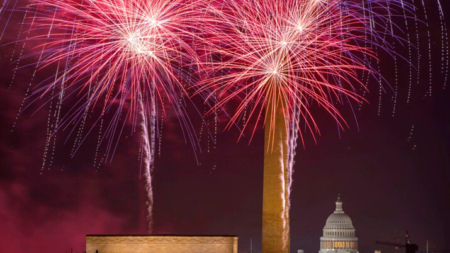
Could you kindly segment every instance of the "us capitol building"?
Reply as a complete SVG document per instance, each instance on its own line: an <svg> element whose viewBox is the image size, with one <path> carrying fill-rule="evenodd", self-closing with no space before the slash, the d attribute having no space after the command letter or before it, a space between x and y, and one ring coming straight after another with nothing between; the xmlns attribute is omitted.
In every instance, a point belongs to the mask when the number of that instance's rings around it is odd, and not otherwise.
<svg viewBox="0 0 450 253"><path fill-rule="evenodd" d="M325 226L323 230L323 235L320 239L320 249L319 253L358 253L358 239L355 235L355 229L349 216L345 214L342 208L342 202L339 195L336 204L336 208L334 212L328 218Z"/></svg>

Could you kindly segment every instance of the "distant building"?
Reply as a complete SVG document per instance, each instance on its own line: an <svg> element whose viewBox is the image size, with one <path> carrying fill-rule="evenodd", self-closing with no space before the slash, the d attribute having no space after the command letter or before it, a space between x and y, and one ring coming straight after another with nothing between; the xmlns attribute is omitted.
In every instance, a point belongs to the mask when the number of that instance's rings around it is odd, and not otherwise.
<svg viewBox="0 0 450 253"><path fill-rule="evenodd" d="M339 196L336 202L336 210L327 218L326 224L323 230L323 237L320 238L320 249L319 253L358 253L358 239L355 235L355 229L349 216L345 214L342 208L342 202Z"/></svg>
<svg viewBox="0 0 450 253"><path fill-rule="evenodd" d="M165 235L86 235L86 253L156 253L237 253L238 247L238 236L187 236Z"/></svg>

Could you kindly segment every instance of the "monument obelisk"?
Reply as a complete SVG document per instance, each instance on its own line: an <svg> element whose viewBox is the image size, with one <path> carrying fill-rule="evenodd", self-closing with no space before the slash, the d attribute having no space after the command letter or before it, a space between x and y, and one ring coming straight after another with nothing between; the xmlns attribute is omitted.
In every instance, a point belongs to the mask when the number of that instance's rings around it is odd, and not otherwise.
<svg viewBox="0 0 450 253"><path fill-rule="evenodd" d="M289 218L289 195L288 191L290 176L289 178L288 157L288 132L286 118L284 111L287 110L285 100L279 97L275 93L275 99L270 99L266 107L266 114L264 156L263 202L262 229L262 253L289 253L290 249Z"/></svg>

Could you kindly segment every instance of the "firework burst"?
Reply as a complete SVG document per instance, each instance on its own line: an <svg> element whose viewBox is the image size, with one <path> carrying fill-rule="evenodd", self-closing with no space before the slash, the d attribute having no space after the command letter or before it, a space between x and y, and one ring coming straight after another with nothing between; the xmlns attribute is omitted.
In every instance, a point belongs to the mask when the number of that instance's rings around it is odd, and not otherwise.
<svg viewBox="0 0 450 253"><path fill-rule="evenodd" d="M108 151L114 153L115 148L112 144L116 131L122 132L118 123L123 116L135 126L141 121L143 144L142 152L144 163L148 195L147 202L149 226L149 234L152 230L152 213L153 199L151 174L154 164L157 113L164 114L165 103L171 104L195 150L195 135L190 121L186 114L183 101L189 81L187 68L191 68L199 62L195 49L196 43L200 43L199 22L203 21L199 9L202 2L198 1L167 0L144 0L136 1L114 0L70 0L66 1L50 0L36 0L32 5L38 14L33 28L41 33L33 38L43 42L41 52L43 59L39 67L44 68L51 65L57 65L58 70L50 84L43 83L34 93L40 97L55 90L61 91L52 97L60 97L62 102L65 93L77 95L77 104L61 121L57 129L73 124L77 124L85 118L85 112L100 104L102 108L101 116L115 108L113 119L107 129Z"/></svg>
<svg viewBox="0 0 450 253"><path fill-rule="evenodd" d="M385 41L386 32L395 37L388 29L378 31L373 29L374 25L388 21L387 9L400 4L394 1L389 5L384 1L370 1L370 6L364 6L365 2L309 0L295 0L283 1L245 0L243 1L225 1L218 4L211 10L217 18L220 28L216 34L214 52L221 56L224 61L213 63L207 62L207 77L198 84L199 92L206 91L210 94L218 94L219 99L218 106L223 106L236 97L241 101L227 127L231 127L251 107L248 118L253 118L256 123L261 119L270 129L273 140L275 116L268 117L269 113L281 110L291 126L292 120L298 129L301 118L304 120L313 135L320 131L309 110L311 103L315 102L337 120L341 128L346 124L334 103L344 104L350 99L361 103L365 100L358 95L355 87L366 86L358 78L358 72L366 71L375 76L376 70L368 64L369 59L377 60L373 47L377 46L392 53L390 44ZM379 8L386 12L385 17L371 10ZM249 127L250 120L247 120L243 128ZM250 107L252 103L260 106Z"/></svg>
<svg viewBox="0 0 450 253"><path fill-rule="evenodd" d="M192 45L195 40L195 19L187 21L186 17L194 16L192 4L187 4L182 1L162 1L154 0L132 1L114 1L110 0L94 1L65 1L44 0L35 2L42 16L37 18L37 29L48 30L48 34L40 35L35 38L44 38L48 41L43 44L45 59L41 67L54 63L72 61L62 66L61 75L52 83L39 89L36 93L41 95L56 87L66 87L75 86L80 91L91 88L88 106L94 106L103 96L106 102L104 109L112 99L118 99L122 105L126 100L130 101L131 115L137 115L133 112L138 108L139 94L156 97L160 101L164 95L173 103L178 100L180 90L183 94L185 84L180 82L177 76L183 73L182 62L194 64L198 61Z"/></svg>

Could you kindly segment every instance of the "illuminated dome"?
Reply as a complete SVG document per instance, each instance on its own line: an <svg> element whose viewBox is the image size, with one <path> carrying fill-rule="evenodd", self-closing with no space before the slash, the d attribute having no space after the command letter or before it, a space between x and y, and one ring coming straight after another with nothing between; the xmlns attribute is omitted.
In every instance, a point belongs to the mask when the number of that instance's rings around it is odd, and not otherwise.
<svg viewBox="0 0 450 253"><path fill-rule="evenodd" d="M358 239L355 235L355 229L349 216L345 214L342 208L342 202L339 196L336 202L336 208L334 212L328 218L326 222L325 226L323 230L323 237L320 238L320 249L319 253L358 253L357 247Z"/></svg>

